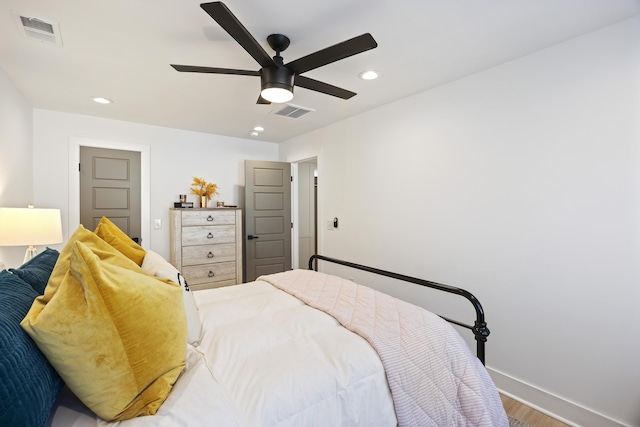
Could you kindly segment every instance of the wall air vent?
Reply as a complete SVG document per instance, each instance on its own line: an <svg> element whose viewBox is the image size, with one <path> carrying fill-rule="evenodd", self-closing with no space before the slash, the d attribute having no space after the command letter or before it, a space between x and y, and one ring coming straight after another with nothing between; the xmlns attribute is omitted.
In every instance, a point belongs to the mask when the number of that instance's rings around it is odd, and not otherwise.
<svg viewBox="0 0 640 427"><path fill-rule="evenodd" d="M275 110L274 110L273 114L294 119L297 119L315 110L309 108L298 106L292 104L288 104L284 106Z"/></svg>
<svg viewBox="0 0 640 427"><path fill-rule="evenodd" d="M48 22L44 20L26 15L12 10L11 12L13 19L17 26L22 36L35 40L62 47L62 41L58 24L54 22Z"/></svg>

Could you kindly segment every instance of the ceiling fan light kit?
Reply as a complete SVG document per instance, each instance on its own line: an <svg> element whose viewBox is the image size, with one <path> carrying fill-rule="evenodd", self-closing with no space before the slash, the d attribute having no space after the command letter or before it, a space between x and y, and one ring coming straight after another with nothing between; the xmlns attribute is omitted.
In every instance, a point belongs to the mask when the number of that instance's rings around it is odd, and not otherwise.
<svg viewBox="0 0 640 427"><path fill-rule="evenodd" d="M293 74L290 70L283 66L279 66L276 68L262 68L260 72L261 80L261 97L266 100L272 103L282 103L290 101L293 97L293 93L294 79Z"/></svg>
<svg viewBox="0 0 640 427"><path fill-rule="evenodd" d="M180 72L190 72L255 76L261 76L261 91L257 104L284 103L290 101L293 97L293 87L297 86L343 99L351 99L356 93L316 80L300 75L306 72L377 47L377 43L370 34L366 33L321 50L285 64L280 54L288 47L290 42L289 38L281 34L271 34L267 39L268 44L277 54L271 58L262 47L241 23L222 2L201 3L201 8L206 12L257 61L261 67L259 71L180 65L170 64L173 68Z"/></svg>

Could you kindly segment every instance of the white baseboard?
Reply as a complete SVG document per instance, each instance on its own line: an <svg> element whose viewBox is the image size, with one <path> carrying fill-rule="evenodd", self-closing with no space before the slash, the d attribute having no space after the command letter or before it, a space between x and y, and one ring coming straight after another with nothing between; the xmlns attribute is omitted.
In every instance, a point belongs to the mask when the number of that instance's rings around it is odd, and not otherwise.
<svg viewBox="0 0 640 427"><path fill-rule="evenodd" d="M585 426L614 427L632 427L618 421L540 389L534 386L521 381L508 375L491 368L486 368L499 391L507 396L571 426L578 427Z"/></svg>

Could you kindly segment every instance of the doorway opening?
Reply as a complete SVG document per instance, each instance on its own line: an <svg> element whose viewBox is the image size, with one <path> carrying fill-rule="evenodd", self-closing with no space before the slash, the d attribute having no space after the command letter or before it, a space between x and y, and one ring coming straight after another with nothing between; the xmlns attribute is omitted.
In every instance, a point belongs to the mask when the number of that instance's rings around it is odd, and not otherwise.
<svg viewBox="0 0 640 427"><path fill-rule="evenodd" d="M307 269L309 258L318 252L318 223L317 206L318 202L317 193L318 186L317 159L313 158L292 163L293 186L292 191L292 213L294 226L292 236L292 268Z"/></svg>

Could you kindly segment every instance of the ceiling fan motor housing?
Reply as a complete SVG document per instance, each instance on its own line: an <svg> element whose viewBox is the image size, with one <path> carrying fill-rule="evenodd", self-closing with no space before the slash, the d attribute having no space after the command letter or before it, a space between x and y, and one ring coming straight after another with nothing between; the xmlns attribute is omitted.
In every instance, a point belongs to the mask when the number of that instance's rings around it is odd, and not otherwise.
<svg viewBox="0 0 640 427"><path fill-rule="evenodd" d="M293 92L294 78L293 72L283 65L278 67L265 67L260 70L261 80L261 88L262 90L270 88L280 88Z"/></svg>

